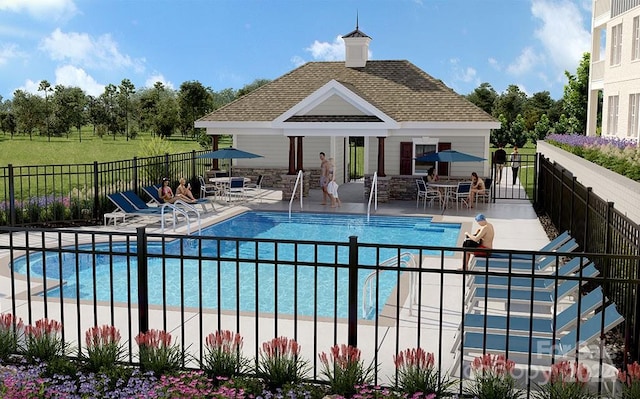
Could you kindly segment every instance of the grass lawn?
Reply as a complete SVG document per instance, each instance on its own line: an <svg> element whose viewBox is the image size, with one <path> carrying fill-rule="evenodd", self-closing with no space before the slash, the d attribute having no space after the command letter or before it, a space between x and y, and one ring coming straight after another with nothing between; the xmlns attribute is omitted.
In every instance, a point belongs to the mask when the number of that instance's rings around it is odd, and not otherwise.
<svg viewBox="0 0 640 399"><path fill-rule="evenodd" d="M112 136L99 137L93 134L90 127L84 127L82 133L82 139L81 143L77 133L71 134L67 137L52 137L50 143L47 137L33 135L30 141L29 136L17 135L12 138L9 134L0 135L0 144L2 148L0 155L0 166L11 164L15 166L35 165L70 164L91 163L95 161L101 162L131 159L136 156L141 157L149 155L143 153L143 142L150 140L151 134L142 134L132 140L127 141L125 137L119 136L114 140ZM202 149L196 141L189 138L185 139L178 135L169 139L171 149L170 154Z"/></svg>

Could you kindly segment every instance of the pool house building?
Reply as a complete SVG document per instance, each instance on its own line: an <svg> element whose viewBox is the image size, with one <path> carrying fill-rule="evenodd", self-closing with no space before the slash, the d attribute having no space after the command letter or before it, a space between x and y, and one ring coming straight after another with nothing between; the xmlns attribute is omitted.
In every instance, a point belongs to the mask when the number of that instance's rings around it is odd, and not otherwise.
<svg viewBox="0 0 640 399"><path fill-rule="evenodd" d="M407 60L368 60L370 37L357 28L344 37L346 56L345 62L308 62L233 102L197 120L194 125L212 135L213 149L217 149L217 136L231 133L234 147L261 154L264 158L235 160L234 171L246 170L249 175L264 175L268 186L283 187L283 197L288 198L297 173L304 170L306 182L315 188L320 173L318 154L324 151L334 161L337 183L349 182L349 168L359 161L349 144L353 142L363 143L363 168L366 181L376 172L379 180L378 188L381 201L414 198L415 176L425 176L429 167L437 166L439 175L468 176L475 171L484 176L489 175L489 164L460 163L451 165L416 162L415 158L426 153L451 149L490 159L490 130L501 127L498 121L454 91Z"/></svg>

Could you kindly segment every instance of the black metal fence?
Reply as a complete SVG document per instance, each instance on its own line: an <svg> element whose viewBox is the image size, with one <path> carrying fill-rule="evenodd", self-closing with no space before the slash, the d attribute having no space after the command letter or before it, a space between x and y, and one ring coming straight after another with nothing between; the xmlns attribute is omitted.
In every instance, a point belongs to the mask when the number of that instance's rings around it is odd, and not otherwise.
<svg viewBox="0 0 640 399"><path fill-rule="evenodd" d="M100 163L59 165L17 166L10 165L0 168L0 226L5 225L10 226L78 221L100 220L103 214L114 208L106 196L111 193L126 190L133 190L142 195L141 187L160 183L162 177L169 177L174 185L180 177L185 177L195 188L199 187L196 175L203 175L205 170L210 169L211 160L200 159L196 156L207 151L191 151L191 152Z"/></svg>
<svg viewBox="0 0 640 399"><path fill-rule="evenodd" d="M118 327L127 345L127 362L136 363L135 337L140 331L159 329L171 332L191 360L185 367L196 367L203 356L205 335L218 330L233 330L244 336L246 356L257 356L262 342L284 335L302 344L302 355L312 363L312 380L321 379L318 354L337 344L357 345L378 370L375 376L377 384L391 385L398 376L392 357L404 349L419 347L435 355L438 370L461 376L459 391L469 374L468 365L472 358L485 352L505 354L521 367L524 387L532 390L535 382L561 354L553 351L560 339L582 349L562 353L568 359L589 362L592 377L602 391L613 381L604 372L631 360L629 347L619 332L630 330L624 303L614 304L625 317L613 326L604 321L587 337L587 322L616 297L607 295L597 299L588 314L574 317L565 329L556 329L562 304L579 303L586 293L615 284L620 290L637 292L639 280L613 277L611 271L620 260L640 262L640 257L592 254L493 250L494 256L502 255L503 269L477 267L465 272L457 270L463 249L362 244L353 236L349 242L316 242L151 234L140 228L135 233L117 232L0 228L0 251L8 254L9 273L5 287L6 298L0 299L3 312L11 312L30 324L43 316L63 323L63 337L80 354L84 344L84 332L92 326L108 324ZM577 269L575 274L564 276L535 271L545 255L553 268L577 259L581 265L595 258L601 262L600 275L587 275L586 269ZM532 293L538 284L545 284L548 299L515 300L524 292ZM530 266L516 272L514 258L530 255ZM359 260L361 251L374 251L376 260L370 265ZM511 339L527 342L526 352L511 343ZM574 282L577 287L564 296L564 284ZM538 320L547 320L547 331L537 331ZM495 287L506 297L489 299ZM473 334L485 337L473 345L469 340ZM503 347L495 348L495 336L505 340ZM467 322L467 317L480 317L480 324ZM517 328L517 318L530 321ZM386 295L383 286L392 286ZM496 314L503 318L496 325ZM547 366L537 369L529 365Z"/></svg>
<svg viewBox="0 0 640 399"><path fill-rule="evenodd" d="M493 201L503 199L534 200L537 189L536 184L537 158L537 154L520 154L520 159L517 168L513 168L511 162L504 164L496 164L492 155L491 168L491 175L492 183L490 188L491 192L491 197Z"/></svg>
<svg viewBox="0 0 640 399"><path fill-rule="evenodd" d="M554 225L560 231L569 231L579 244L582 251L608 255L597 257L594 261L606 271L605 278L609 280L605 286L605 293L619 305L628 322L626 335L630 346L637 353L637 349L640 344L640 300L636 286L623 284L618 281L638 281L640 277L640 263L638 259L640 252L640 226L614 208L614 203L606 201L593 193L592 189L579 183L572 173L558 164L540 156L538 178L539 188L536 207L549 216Z"/></svg>

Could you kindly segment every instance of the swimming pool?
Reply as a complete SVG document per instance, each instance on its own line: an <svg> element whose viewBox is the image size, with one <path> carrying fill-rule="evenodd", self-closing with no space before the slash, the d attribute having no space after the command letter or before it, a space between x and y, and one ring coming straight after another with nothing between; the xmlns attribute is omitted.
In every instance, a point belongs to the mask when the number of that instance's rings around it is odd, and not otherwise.
<svg viewBox="0 0 640 399"><path fill-rule="evenodd" d="M297 213L289 218L287 213L250 211L201 230L204 241L189 238L162 243L148 242L148 270L149 304L178 306L248 312L275 313L276 305L278 314L347 318L347 269L326 266L292 265L286 263L348 264L348 248L343 246L262 242L258 243L226 240L220 237L327 242L347 242L351 236L358 236L358 243L391 244L409 246L455 246L461 225L434 223L427 217L414 218L406 217L372 216L369 221L362 215ZM106 252L136 253L136 242L82 246L83 254L45 252L46 277L58 280L62 269L62 295L67 298L94 299L101 301L127 302L128 295L134 302L137 298L136 256L110 255ZM378 284L378 310L383 307L397 283L397 272L381 272ZM383 261L398 254L396 249L381 249L377 255L374 248L360 247L359 264L375 266L376 259ZM36 253L29 256L32 277L43 277L43 253ZM202 258L219 256L231 259L255 259L251 262L197 260L201 253ZM359 270L359 304L362 300L362 287L371 270ZM15 272L26 274L26 256L14 261ZM47 291L47 296L60 297L60 287ZM175 257L158 256L164 253Z"/></svg>

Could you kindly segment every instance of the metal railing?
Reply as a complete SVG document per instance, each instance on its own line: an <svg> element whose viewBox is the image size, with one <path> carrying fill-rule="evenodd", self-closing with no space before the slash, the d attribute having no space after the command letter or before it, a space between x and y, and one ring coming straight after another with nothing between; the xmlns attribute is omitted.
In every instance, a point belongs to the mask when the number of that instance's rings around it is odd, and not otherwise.
<svg viewBox="0 0 640 399"><path fill-rule="evenodd" d="M516 280L528 279L531 288L542 280L547 283L549 292L558 294L563 283L577 281L579 288L571 294L574 303L598 286L607 292L596 308L601 308L615 298L606 290L613 284L620 290L638 291L640 280L613 277L610 271L619 260L640 262L639 256L492 250L493 255L502 256L505 269L456 270L463 248L381 245L360 243L355 236L347 242L320 242L151 234L141 227L136 233L91 231L1 228L0 250L10 266L3 282L5 297L0 298L1 311L12 313L30 324L43 317L60 321L63 326L63 339L74 347L77 355L84 350L84 332L91 327L109 323L121 330L129 363L136 364L134 337L141 331L156 329L170 331L188 357L184 367L197 367L203 356L205 335L216 330L233 330L244 336L246 356L258 355L261 342L283 335L299 341L312 368L310 379L321 380L321 370L317 354L338 343L356 344L376 367L375 382L384 385L398 377L392 356L407 348L418 347L435 354L437 368L461 377L460 392L472 357L485 351L496 353L485 341L475 350L462 338L457 345L456 336L482 331L494 334L486 317L486 327L471 329L463 314L502 315L509 320L515 317L546 317L553 325L561 299L546 304L550 312L544 316L534 313L534 302L511 303L509 299L490 302L487 294L479 294L477 288L489 287L489 279L507 280L501 290L509 294L519 289ZM587 347L568 354L570 360L592 360L591 376L601 383L606 380L599 367L618 367L635 359L623 333L636 328L620 303L614 305L625 318L611 332L605 324L595 333L604 340L583 342ZM515 326L502 329L502 333L528 342L526 354L507 346L499 352L516 360L525 372L524 389L532 389L533 361L556 362L560 357L539 355L534 325L527 323L523 331L516 332ZM601 273L597 277L581 275L559 276L532 271L541 256L551 256L556 267L574 257L593 260ZM371 301L378 303L368 319L359 316L361 281L373 272L376 289ZM358 253L373 252L377 260L371 264L361 263ZM543 336L550 342L565 336L566 331L552 331ZM584 319L576 317L571 330L587 329ZM267 249L276 255L286 250L296 255L291 257L263 256ZM411 253L415 263L410 267L403 267L404 253ZM532 267L515 271L516 261ZM474 309L468 307L470 294L476 296ZM469 279L483 279L484 283L477 282L473 291ZM397 255L389 260L389 250ZM382 286L391 287L383 294Z"/></svg>
<svg viewBox="0 0 640 399"><path fill-rule="evenodd" d="M101 220L103 214L113 210L113 206L106 196L115 192L131 190L143 196L142 187L159 183L162 177L168 177L173 183L183 176L198 190L197 175L202 175L210 166L210 160L196 158L199 154L207 151L192 151L190 152L101 163L97 162L86 164L17 166L11 165L0 167L0 225L14 226L78 221Z"/></svg>

